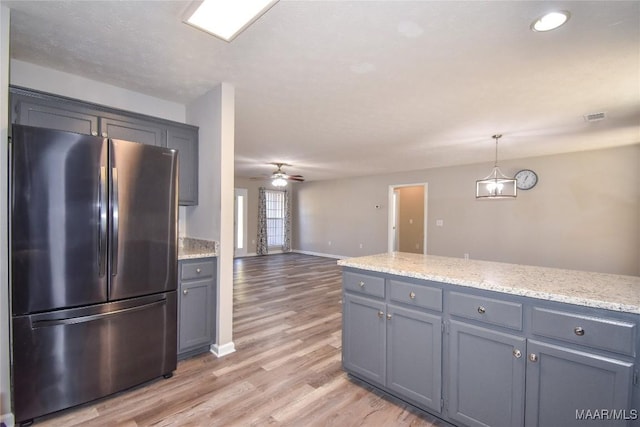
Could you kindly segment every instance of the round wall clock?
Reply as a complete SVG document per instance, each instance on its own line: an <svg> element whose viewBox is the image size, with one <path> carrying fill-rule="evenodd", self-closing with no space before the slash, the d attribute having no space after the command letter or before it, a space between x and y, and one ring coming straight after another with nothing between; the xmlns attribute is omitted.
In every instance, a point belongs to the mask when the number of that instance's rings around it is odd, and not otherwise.
<svg viewBox="0 0 640 427"><path fill-rule="evenodd" d="M532 188L537 184L538 178L537 174L532 170L527 169L523 169L516 173L515 176L517 188L523 190L528 190Z"/></svg>

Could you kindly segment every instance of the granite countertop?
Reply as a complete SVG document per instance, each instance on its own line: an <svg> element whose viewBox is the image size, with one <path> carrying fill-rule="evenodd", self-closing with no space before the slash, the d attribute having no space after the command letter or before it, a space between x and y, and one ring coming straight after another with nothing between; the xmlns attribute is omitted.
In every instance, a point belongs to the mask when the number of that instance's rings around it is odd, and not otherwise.
<svg viewBox="0 0 640 427"><path fill-rule="evenodd" d="M414 278L429 280L547 300L630 313L640 314L640 277L541 267L455 258L397 252L393 252L368 256L338 260L338 265Z"/></svg>
<svg viewBox="0 0 640 427"><path fill-rule="evenodd" d="M218 242L214 241L205 240L186 237L180 237L178 240L178 260L187 259L213 257L217 256L218 248Z"/></svg>

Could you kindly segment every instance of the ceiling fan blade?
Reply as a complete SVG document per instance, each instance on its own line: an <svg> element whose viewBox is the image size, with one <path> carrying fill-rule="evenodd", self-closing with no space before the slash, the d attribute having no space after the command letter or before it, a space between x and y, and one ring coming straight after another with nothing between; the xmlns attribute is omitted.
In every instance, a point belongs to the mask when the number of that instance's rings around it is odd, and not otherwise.
<svg viewBox="0 0 640 427"><path fill-rule="evenodd" d="M288 176L286 179L293 181L302 182L304 182L304 178L300 176Z"/></svg>

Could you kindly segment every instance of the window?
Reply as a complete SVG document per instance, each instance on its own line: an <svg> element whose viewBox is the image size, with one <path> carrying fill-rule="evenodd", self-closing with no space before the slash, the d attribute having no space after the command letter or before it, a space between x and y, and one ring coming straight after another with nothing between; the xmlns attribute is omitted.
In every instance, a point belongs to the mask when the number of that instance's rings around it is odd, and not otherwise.
<svg viewBox="0 0 640 427"><path fill-rule="evenodd" d="M267 241L268 247L281 247L284 243L285 223L285 193L282 191L265 190L266 202L267 235Z"/></svg>

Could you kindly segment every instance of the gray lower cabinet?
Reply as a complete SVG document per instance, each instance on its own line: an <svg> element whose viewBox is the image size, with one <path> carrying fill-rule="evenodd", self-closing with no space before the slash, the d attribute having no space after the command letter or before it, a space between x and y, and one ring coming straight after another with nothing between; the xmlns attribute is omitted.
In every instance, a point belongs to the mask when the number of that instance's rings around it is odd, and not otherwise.
<svg viewBox="0 0 640 427"><path fill-rule="evenodd" d="M389 304L372 296L345 293L343 300L343 365L345 369L362 379L390 390L396 395L419 406L438 412L441 408L441 358L442 352L441 317L393 304ZM366 293L367 283L361 292Z"/></svg>
<svg viewBox="0 0 640 427"><path fill-rule="evenodd" d="M178 356L182 358L206 351L214 340L215 326L215 273L216 269L215 258L199 258L179 260L179 271L180 277L178 291Z"/></svg>
<svg viewBox="0 0 640 427"><path fill-rule="evenodd" d="M600 426L629 426L638 424L640 403L639 364L640 356L639 315L610 311L462 287L454 285L347 268L343 275L343 367L349 373L457 426L481 427L532 427L581 426L590 423Z"/></svg>
<svg viewBox="0 0 640 427"><path fill-rule="evenodd" d="M630 407L633 377L633 363L581 350L572 349L531 340L527 345L529 360L527 368L526 402L526 426L544 427L554 425L570 427L575 426L584 426L589 420L587 411L614 410L620 411L620 415L630 419L596 419L599 426L612 426L631 425L631 411L625 409Z"/></svg>
<svg viewBox="0 0 640 427"><path fill-rule="evenodd" d="M522 426L524 419L526 351L526 340L521 337L462 322L451 320L449 334L450 367L448 412L451 418L467 426L484 426L501 427Z"/></svg>
<svg viewBox="0 0 640 427"><path fill-rule="evenodd" d="M345 294L343 301L343 361L345 369L350 370L365 379L381 385L385 385L386 353L386 326L384 318L385 308L384 302L376 301L369 298Z"/></svg>
<svg viewBox="0 0 640 427"><path fill-rule="evenodd" d="M392 305L387 305L387 373L386 386L400 396L418 404L435 412L441 412L442 341L441 327L442 321L440 316L420 312Z"/></svg>
<svg viewBox="0 0 640 427"><path fill-rule="evenodd" d="M193 126L106 107L81 101L10 86L11 123L48 128L84 134L126 140L144 144L178 149L179 155L179 205L198 205L198 128Z"/></svg>

